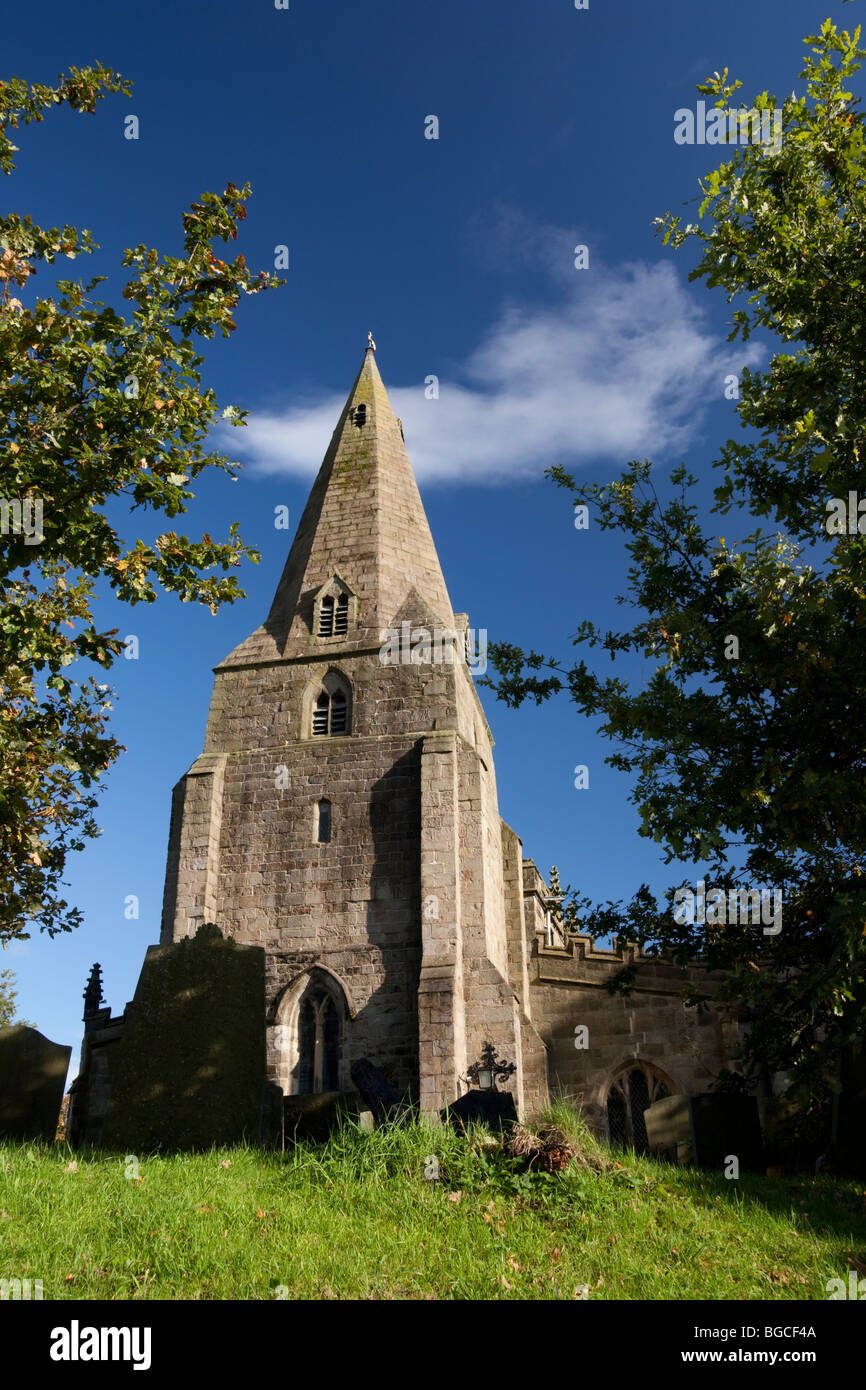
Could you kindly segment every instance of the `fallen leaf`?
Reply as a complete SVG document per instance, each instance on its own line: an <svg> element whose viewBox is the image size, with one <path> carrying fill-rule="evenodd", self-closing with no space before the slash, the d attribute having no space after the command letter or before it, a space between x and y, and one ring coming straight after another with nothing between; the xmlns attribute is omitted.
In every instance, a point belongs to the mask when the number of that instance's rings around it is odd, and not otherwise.
<svg viewBox="0 0 866 1390"><path fill-rule="evenodd" d="M231 1165L231 1160L222 1160L220 1166L224 1169L228 1169Z"/></svg>
<svg viewBox="0 0 866 1390"><path fill-rule="evenodd" d="M506 1290L510 1290L512 1286L503 1274L501 1277L501 1284Z"/></svg>
<svg viewBox="0 0 866 1390"><path fill-rule="evenodd" d="M75 1275L73 1274L69 1274L65 1277L65 1281L67 1284L74 1281Z"/></svg>
<svg viewBox="0 0 866 1390"><path fill-rule="evenodd" d="M72 1160L65 1167L64 1171L70 1173L74 1173L78 1171L78 1164L76 1160Z"/></svg>
<svg viewBox="0 0 866 1390"><path fill-rule="evenodd" d="M196 1208L200 1212L209 1212L212 1208L206 1204L201 1204Z"/></svg>
<svg viewBox="0 0 866 1390"><path fill-rule="evenodd" d="M450 1202L459 1203L462 1197L462 1190L458 1190L449 1193L447 1198Z"/></svg>
<svg viewBox="0 0 866 1390"><path fill-rule="evenodd" d="M510 1265L515 1272L520 1272L520 1265L513 1256L509 1254L506 1258L506 1262Z"/></svg>

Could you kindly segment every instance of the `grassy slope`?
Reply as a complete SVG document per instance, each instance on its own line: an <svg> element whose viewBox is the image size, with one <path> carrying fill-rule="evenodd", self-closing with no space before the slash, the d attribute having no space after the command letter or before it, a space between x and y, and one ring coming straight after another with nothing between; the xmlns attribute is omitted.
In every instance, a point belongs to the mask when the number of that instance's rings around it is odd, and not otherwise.
<svg viewBox="0 0 866 1390"><path fill-rule="evenodd" d="M848 1254L866 1262L866 1196L859 1184L827 1177L772 1180L745 1175L737 1181L624 1155L616 1167L571 1118L584 1157L605 1171L575 1165L563 1175L527 1174L493 1150L423 1126L364 1134L349 1128L324 1145L302 1145L286 1156L236 1148L197 1155L141 1158L137 1182L124 1158L106 1153L75 1154L61 1146L0 1144L0 1278L42 1278L45 1298L269 1299L273 1298L496 1299L573 1299L584 1284L591 1299L825 1299L828 1278L847 1275ZM443 1180L426 1180L427 1156L437 1154Z"/></svg>

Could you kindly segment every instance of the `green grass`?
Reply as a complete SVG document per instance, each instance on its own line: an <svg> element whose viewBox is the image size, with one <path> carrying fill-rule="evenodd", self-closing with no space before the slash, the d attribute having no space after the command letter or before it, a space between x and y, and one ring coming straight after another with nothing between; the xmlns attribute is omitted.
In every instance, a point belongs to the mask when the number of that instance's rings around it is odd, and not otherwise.
<svg viewBox="0 0 866 1390"><path fill-rule="evenodd" d="M323 1145L303 1144L284 1155L243 1148L140 1158L139 1177L121 1155L26 1144L0 1144L0 1278L42 1279L44 1298L112 1299L571 1299L586 1285L589 1299L825 1299L827 1279L847 1276L849 1256L866 1262L866 1195L858 1183L825 1176L771 1179L744 1174L738 1181L600 1149L570 1111L558 1109L557 1120L568 1125L588 1161L607 1164L601 1174L579 1164L556 1176L528 1173L477 1134L467 1139L419 1124L364 1134L350 1124ZM440 1182L424 1178L429 1154L440 1163Z"/></svg>

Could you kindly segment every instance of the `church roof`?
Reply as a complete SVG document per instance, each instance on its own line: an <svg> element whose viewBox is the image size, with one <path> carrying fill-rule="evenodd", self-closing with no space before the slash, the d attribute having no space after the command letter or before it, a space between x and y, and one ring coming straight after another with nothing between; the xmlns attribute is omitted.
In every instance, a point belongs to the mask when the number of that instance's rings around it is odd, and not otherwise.
<svg viewBox="0 0 866 1390"><path fill-rule="evenodd" d="M338 644L339 650L380 646L382 628L400 628L401 621L452 629L455 620L435 547L403 438L401 423L394 414L377 366L374 348L369 346L338 422L304 510L268 616L264 624L230 654L222 666L314 655L320 644L313 630L314 601L333 578L357 600L357 623ZM333 651L334 639L328 640L327 651Z"/></svg>

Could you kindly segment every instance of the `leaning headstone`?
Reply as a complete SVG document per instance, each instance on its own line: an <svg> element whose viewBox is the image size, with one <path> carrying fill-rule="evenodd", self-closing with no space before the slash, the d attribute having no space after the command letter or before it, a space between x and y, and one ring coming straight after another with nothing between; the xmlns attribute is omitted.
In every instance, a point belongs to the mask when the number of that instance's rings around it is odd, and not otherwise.
<svg viewBox="0 0 866 1390"><path fill-rule="evenodd" d="M377 1124L397 1117L401 1109L401 1098L377 1067L366 1058L360 1058L352 1062L350 1071L352 1081L374 1117Z"/></svg>
<svg viewBox="0 0 866 1390"><path fill-rule="evenodd" d="M36 1029L23 1024L0 1028L0 1138L54 1141L56 1134L72 1047L52 1043Z"/></svg>
<svg viewBox="0 0 866 1390"><path fill-rule="evenodd" d="M203 924L195 937L148 949L133 1001L127 1006L123 1038L110 1050L109 1069L111 1088L102 1140L105 1147L135 1152L156 1149L196 1149L259 1140L266 1064L265 1029L265 953L261 947L240 945L223 937L214 924Z"/></svg>
<svg viewBox="0 0 866 1390"><path fill-rule="evenodd" d="M689 1164L693 1161L692 1140L692 1118L689 1097L682 1095L675 1095L656 1102L644 1110L643 1115L650 1151L655 1157L682 1164Z"/></svg>

